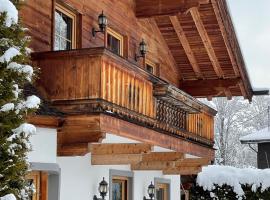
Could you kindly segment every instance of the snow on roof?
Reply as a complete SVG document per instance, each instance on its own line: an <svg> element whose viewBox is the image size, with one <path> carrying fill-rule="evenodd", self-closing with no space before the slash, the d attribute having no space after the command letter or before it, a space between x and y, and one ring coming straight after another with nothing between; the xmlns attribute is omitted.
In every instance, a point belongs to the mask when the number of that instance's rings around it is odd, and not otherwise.
<svg viewBox="0 0 270 200"><path fill-rule="evenodd" d="M199 173L197 179L197 184L205 190L210 191L214 190L216 185L221 187L226 184L232 187L234 192L238 195L238 199L242 199L244 192L241 185L247 185L251 186L253 191L256 191L261 185L261 191L267 190L270 186L270 169L264 169L264 170L252 168L238 168L227 166L210 165L202 168L202 172Z"/></svg>
<svg viewBox="0 0 270 200"><path fill-rule="evenodd" d="M248 135L244 136L240 138L241 143L261 143L270 142L270 132L268 128L268 127L266 128L261 130Z"/></svg>

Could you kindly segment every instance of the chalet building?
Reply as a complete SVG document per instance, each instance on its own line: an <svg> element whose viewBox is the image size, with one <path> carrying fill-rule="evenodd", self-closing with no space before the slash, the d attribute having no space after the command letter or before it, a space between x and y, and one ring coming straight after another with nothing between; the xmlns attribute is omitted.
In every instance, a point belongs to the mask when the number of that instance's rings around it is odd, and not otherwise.
<svg viewBox="0 0 270 200"><path fill-rule="evenodd" d="M259 169L263 169L270 168L270 128L268 127L261 130L247 135L240 138L240 142L243 144L248 144L253 150L257 152L257 166ZM257 144L257 150L253 149L252 144L255 145ZM268 111L269 113L269 109L268 107Z"/></svg>
<svg viewBox="0 0 270 200"><path fill-rule="evenodd" d="M43 99L43 104L36 114L27 120L37 126L37 134L32 137L33 150L29 155L32 171L28 178L32 180L36 187L36 191L33 195L33 200L84 200L100 198L106 194L106 199L115 200L140 200L153 197L157 200L179 200L183 189L180 177L194 175L200 172L202 166L210 164L214 157L214 118L216 111L196 99L200 97L207 98L226 96L229 100L234 96L242 96L250 101L254 93L251 86L227 6L224 0L63 0L27 0L22 2L20 14L22 21L32 39L30 46L33 50L32 63L40 68L39 77L35 85L26 88L26 92L37 94Z"/></svg>

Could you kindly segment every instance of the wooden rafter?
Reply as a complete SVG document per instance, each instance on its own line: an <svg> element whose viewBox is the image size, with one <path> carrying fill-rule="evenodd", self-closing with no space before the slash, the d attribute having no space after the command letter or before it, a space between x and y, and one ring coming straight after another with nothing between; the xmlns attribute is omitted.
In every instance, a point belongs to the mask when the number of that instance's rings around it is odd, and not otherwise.
<svg viewBox="0 0 270 200"><path fill-rule="evenodd" d="M207 158L183 158L185 159L180 159L176 161L155 161L141 162L136 164L132 164L131 167L132 170L164 170L172 168L175 169L175 168L188 167L200 167L206 165L208 165L210 162L211 161Z"/></svg>
<svg viewBox="0 0 270 200"><path fill-rule="evenodd" d="M209 3L209 0L176 0L136 0L136 16L138 17L145 18L163 15L174 15L180 12L185 12L190 8L199 6L201 4L205 4Z"/></svg>
<svg viewBox="0 0 270 200"><path fill-rule="evenodd" d="M229 39L224 26L224 19L222 17L219 9L216 0L212 0L212 5L218 22L220 30L221 31L224 42L229 56L236 76L239 76L239 71L238 66L235 59L234 54L232 50L232 48L230 44Z"/></svg>
<svg viewBox="0 0 270 200"><path fill-rule="evenodd" d="M202 73L196 59L194 54L190 46L187 38L184 32L183 28L182 28L177 16L170 16L170 20L180 41L186 54L193 69L197 77L198 78L202 78Z"/></svg>
<svg viewBox="0 0 270 200"><path fill-rule="evenodd" d="M226 88L224 89L224 93L229 101L230 100L232 99L232 94L230 90L230 88Z"/></svg>
<svg viewBox="0 0 270 200"><path fill-rule="evenodd" d="M178 167L185 167L196 166L198 167L208 165L210 162L211 161L207 158L184 158L186 159L181 159L175 162L175 166Z"/></svg>
<svg viewBox="0 0 270 200"><path fill-rule="evenodd" d="M93 156L94 155L101 155L120 154L138 154L150 152L152 150L152 146L150 144L138 143L122 143L112 144L106 143L108 144L91 144L89 145L89 149Z"/></svg>
<svg viewBox="0 0 270 200"><path fill-rule="evenodd" d="M131 165L131 169L134 170L163 170L168 168L172 168L175 167L175 162L173 161L154 161L150 162L142 162L135 164Z"/></svg>
<svg viewBox="0 0 270 200"><path fill-rule="evenodd" d="M97 155L93 154L95 155L91 155L91 164L94 165L120 165L135 164L141 162L142 158L142 155L140 154L121 154L101 155Z"/></svg>
<svg viewBox="0 0 270 200"><path fill-rule="evenodd" d="M218 79L200 80L186 80L181 82L180 87L180 88L184 90L186 89L203 88L225 88L234 87L238 85L241 82L241 78L231 78L229 79Z"/></svg>
<svg viewBox="0 0 270 200"><path fill-rule="evenodd" d="M142 160L143 162L156 161L174 161L184 158L184 154L183 153L175 152L150 152L152 153L144 154L143 153Z"/></svg>
<svg viewBox="0 0 270 200"><path fill-rule="evenodd" d="M163 174L166 175L195 175L199 173L200 171L201 173L201 167L173 167L175 168L170 168L163 170Z"/></svg>
<svg viewBox="0 0 270 200"><path fill-rule="evenodd" d="M197 28L199 34L201 38L207 52L213 66L214 70L216 74L219 78L223 77L223 73L219 62L214 50L213 46L206 30L203 23L199 13L198 8L194 7L190 9L190 14L191 12L192 17Z"/></svg>

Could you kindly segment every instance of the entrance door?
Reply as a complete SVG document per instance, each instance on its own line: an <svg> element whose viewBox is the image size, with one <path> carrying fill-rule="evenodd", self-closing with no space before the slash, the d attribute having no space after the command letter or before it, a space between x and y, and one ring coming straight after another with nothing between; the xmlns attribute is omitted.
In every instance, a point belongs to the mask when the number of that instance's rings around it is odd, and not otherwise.
<svg viewBox="0 0 270 200"><path fill-rule="evenodd" d="M157 183L156 194L156 199L159 200L169 200L169 192L168 194L169 185L167 184L159 183L158 185Z"/></svg>

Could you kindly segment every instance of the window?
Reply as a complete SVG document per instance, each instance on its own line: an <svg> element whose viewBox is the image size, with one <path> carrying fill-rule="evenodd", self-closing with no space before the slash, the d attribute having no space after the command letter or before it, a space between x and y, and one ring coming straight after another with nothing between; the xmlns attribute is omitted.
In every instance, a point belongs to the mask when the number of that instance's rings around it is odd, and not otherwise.
<svg viewBox="0 0 270 200"><path fill-rule="evenodd" d="M164 183L158 183L156 189L156 194L157 198L155 199L160 200L169 200L169 192L168 194L169 185Z"/></svg>
<svg viewBox="0 0 270 200"><path fill-rule="evenodd" d="M107 28L107 48L113 52L114 53L118 55L123 56L123 42L124 40L122 35L109 28Z"/></svg>
<svg viewBox="0 0 270 200"><path fill-rule="evenodd" d="M40 188L40 172L31 172L30 174L26 176L26 178L28 182L29 186L31 186L32 187L34 192L32 194L30 197L30 200L39 200Z"/></svg>
<svg viewBox="0 0 270 200"><path fill-rule="evenodd" d="M146 71L147 71L155 75L157 75L157 69L156 64L148 60L146 60L145 65L145 67Z"/></svg>
<svg viewBox="0 0 270 200"><path fill-rule="evenodd" d="M75 41L76 33L76 29L75 25L76 21L76 14L61 5L57 4L56 4L55 8L55 12L54 29L55 29L54 36L54 50L69 50L75 48L76 43Z"/></svg>
<svg viewBox="0 0 270 200"><path fill-rule="evenodd" d="M126 177L113 177L112 182L112 200L128 200L128 178Z"/></svg>

